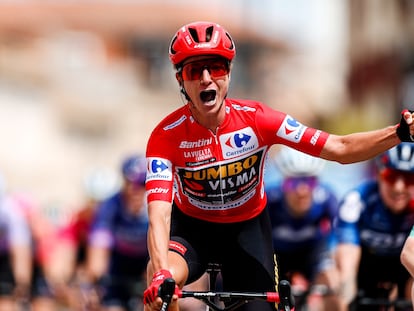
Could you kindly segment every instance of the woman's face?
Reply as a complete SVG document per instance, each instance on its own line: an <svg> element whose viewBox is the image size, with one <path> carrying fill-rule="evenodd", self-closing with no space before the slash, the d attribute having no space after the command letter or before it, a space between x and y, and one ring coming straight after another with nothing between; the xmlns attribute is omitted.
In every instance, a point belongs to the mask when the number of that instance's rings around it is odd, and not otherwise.
<svg viewBox="0 0 414 311"><path fill-rule="evenodd" d="M131 182L126 181L124 192L127 208L129 213L136 215L140 213L145 206L145 194L146 196L145 190L145 186Z"/></svg>
<svg viewBox="0 0 414 311"><path fill-rule="evenodd" d="M380 194L385 204L392 212L397 214L403 212L409 204L410 201L414 199L414 173L405 172L386 168L379 171L378 178Z"/></svg>
<svg viewBox="0 0 414 311"><path fill-rule="evenodd" d="M193 112L199 117L207 117L210 115L216 115L220 109L228 91L230 79L230 65L228 61L223 58L215 56L197 56L189 59L185 61L181 72L182 86L191 100Z"/></svg>
<svg viewBox="0 0 414 311"><path fill-rule="evenodd" d="M301 217L305 215L309 210L312 205L313 197L313 191L317 185L318 181L317 177L313 176L306 177L290 177L285 179L283 183L283 189L285 194L285 198L289 206L291 214L297 217Z"/></svg>

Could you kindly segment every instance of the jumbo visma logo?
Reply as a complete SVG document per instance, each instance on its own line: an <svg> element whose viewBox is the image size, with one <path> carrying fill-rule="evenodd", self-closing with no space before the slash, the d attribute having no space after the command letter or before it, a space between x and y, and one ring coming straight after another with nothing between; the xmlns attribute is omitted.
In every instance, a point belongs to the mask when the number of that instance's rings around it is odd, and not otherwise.
<svg viewBox="0 0 414 311"><path fill-rule="evenodd" d="M226 178L230 178L235 176L239 176L239 185L243 180L248 182L249 178L249 172L252 172L256 175L259 158L256 154L249 157L240 161L224 164L217 166L213 166L193 171L190 170L182 171L182 175L184 179L189 180L201 181L206 180L222 181Z"/></svg>
<svg viewBox="0 0 414 311"><path fill-rule="evenodd" d="M206 204L211 204L229 202L233 202L241 198L245 194L253 190L259 182L259 176L263 160L264 148L253 154L235 161L223 162L216 164L192 169L186 168L179 168L177 171L182 187L183 193L196 202L203 202Z"/></svg>

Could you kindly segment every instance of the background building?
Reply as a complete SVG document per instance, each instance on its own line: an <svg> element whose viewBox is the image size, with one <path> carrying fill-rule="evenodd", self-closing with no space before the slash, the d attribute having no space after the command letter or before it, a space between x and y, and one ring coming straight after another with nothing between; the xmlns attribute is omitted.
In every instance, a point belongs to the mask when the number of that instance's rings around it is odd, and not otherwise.
<svg viewBox="0 0 414 311"><path fill-rule="evenodd" d="M370 129L398 122L398 113L402 106L414 106L414 2L407 0L386 1L298 0L211 0L207 2L187 0L105 0L100 1L86 0L28 0L14 1L0 0L0 171L4 176L9 189L28 192L36 197L46 209L61 209L75 204L84 197L83 178L92 170L103 168L117 169L121 158L132 152L143 152L151 130L161 118L183 103L179 93L167 52L170 38L181 25L196 20L209 20L219 22L233 34L237 47L236 65L232 78L231 96L253 98L291 114L306 124L338 133Z"/></svg>

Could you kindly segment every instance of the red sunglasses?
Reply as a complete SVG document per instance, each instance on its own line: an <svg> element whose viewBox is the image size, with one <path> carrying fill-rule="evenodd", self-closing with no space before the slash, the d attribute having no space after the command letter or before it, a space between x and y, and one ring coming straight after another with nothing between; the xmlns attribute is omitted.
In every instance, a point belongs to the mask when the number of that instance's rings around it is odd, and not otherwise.
<svg viewBox="0 0 414 311"><path fill-rule="evenodd" d="M405 184L410 186L414 184L414 173L407 172L395 170L388 168L384 168L380 173L381 178L385 181L392 184L396 182L399 178L403 179Z"/></svg>
<svg viewBox="0 0 414 311"><path fill-rule="evenodd" d="M194 80L200 80L201 76L206 68L212 78L218 78L224 76L228 74L230 70L230 65L228 60L221 58L216 58L212 59L208 59L191 62L188 63L183 66L181 71L183 80L189 81Z"/></svg>

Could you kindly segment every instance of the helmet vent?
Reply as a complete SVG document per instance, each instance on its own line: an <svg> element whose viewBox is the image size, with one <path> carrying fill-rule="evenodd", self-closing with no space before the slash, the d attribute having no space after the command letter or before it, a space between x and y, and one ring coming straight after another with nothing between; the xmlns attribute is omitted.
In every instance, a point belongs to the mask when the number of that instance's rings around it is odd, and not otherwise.
<svg viewBox="0 0 414 311"><path fill-rule="evenodd" d="M406 161L409 161L412 155L411 149L412 150L409 145L403 145L401 149L401 158Z"/></svg>
<svg viewBox="0 0 414 311"><path fill-rule="evenodd" d="M400 144L388 150L376 158L377 164L379 169L387 168L414 173L414 148L413 144L409 143L400 143Z"/></svg>
<svg viewBox="0 0 414 311"><path fill-rule="evenodd" d="M194 41L198 43L200 42L199 39L198 34L196 30L197 29L191 28L188 29Z"/></svg>
<svg viewBox="0 0 414 311"><path fill-rule="evenodd" d="M226 35L231 43L230 47L228 48L231 50L235 49L234 48L234 45L233 40L227 32L226 31Z"/></svg>
<svg viewBox="0 0 414 311"><path fill-rule="evenodd" d="M175 36L170 44L170 54L176 54L176 52L173 48L174 43L177 41L177 36Z"/></svg>
<svg viewBox="0 0 414 311"><path fill-rule="evenodd" d="M204 41L208 42L210 41L212 37L213 29L214 29L213 26L211 26L207 28L206 31L206 40Z"/></svg>

